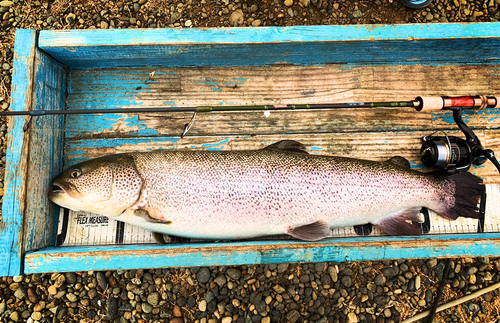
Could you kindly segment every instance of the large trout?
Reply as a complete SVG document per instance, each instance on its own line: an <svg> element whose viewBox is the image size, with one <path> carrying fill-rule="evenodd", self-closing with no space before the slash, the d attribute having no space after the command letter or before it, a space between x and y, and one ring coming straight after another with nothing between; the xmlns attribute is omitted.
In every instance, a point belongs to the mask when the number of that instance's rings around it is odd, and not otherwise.
<svg viewBox="0 0 500 323"><path fill-rule="evenodd" d="M414 235L420 233L420 228L411 222L420 222L419 210L423 207L433 210L449 220L460 216L476 218L479 214L478 203L484 189L481 179L469 173L460 173L447 177L440 174L425 174L412 170L401 162L402 158L392 158L386 162L379 162L337 157L306 154L304 145L294 141L281 141L263 149L252 151L186 151L162 150L112 155L83 162L67 169L55 178L49 197L55 203L70 209L92 212L140 226L155 232L184 237L210 239L239 239L270 235L287 234L299 239L311 241L329 237L332 228L372 223L391 235Z"/></svg>

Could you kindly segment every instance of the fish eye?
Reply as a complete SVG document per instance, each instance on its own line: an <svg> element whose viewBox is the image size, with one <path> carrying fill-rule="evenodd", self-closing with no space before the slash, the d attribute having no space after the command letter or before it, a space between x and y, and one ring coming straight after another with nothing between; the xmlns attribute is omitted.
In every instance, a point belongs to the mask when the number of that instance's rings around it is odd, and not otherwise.
<svg viewBox="0 0 500 323"><path fill-rule="evenodd" d="M72 169L71 176L71 177L76 178L78 178L81 174L81 170L79 169L74 169L73 171Z"/></svg>

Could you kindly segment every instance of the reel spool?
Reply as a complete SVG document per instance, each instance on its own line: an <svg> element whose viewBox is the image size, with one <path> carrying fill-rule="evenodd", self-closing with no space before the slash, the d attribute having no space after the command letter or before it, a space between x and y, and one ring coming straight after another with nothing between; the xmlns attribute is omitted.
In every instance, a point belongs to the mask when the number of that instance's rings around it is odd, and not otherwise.
<svg viewBox="0 0 500 323"><path fill-rule="evenodd" d="M453 136L437 136L429 135L422 138L424 142L420 151L421 162L427 167L436 167L445 169L448 173L454 173L458 171L468 171L472 164L477 165L483 164L487 159L482 156L474 157L471 148L466 140Z"/></svg>

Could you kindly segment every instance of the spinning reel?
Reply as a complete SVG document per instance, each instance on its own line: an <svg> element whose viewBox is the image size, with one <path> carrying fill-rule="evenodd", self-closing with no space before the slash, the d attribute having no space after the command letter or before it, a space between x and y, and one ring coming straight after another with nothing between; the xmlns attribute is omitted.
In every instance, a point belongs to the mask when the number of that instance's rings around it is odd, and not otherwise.
<svg viewBox="0 0 500 323"><path fill-rule="evenodd" d="M492 149L484 149L479 139L473 131L466 125L462 119L462 113L464 109L479 109L489 107L487 97L466 97L476 101L469 101L467 106L456 106L460 104L465 104L463 98L452 98L442 97L445 106L447 100L451 100L445 108L453 112L453 119L465 136L465 140L455 136L448 136L443 132L444 136L427 135L422 138L423 142L420 152L420 157L423 164L427 167L433 167L442 168L445 173L451 174L468 171L472 165L478 166L484 164L486 160L490 160L500 173L500 165ZM457 100L455 104L451 103L453 99ZM425 102L425 98L420 98L419 98ZM462 99L461 101L456 99Z"/></svg>

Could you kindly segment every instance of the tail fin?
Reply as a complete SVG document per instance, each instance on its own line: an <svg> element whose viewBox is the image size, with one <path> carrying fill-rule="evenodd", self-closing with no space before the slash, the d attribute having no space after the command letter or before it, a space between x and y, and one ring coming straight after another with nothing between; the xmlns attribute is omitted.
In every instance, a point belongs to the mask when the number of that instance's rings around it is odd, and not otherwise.
<svg viewBox="0 0 500 323"><path fill-rule="evenodd" d="M450 207L441 212L439 212L442 216L451 220L455 220L459 217L478 218L480 217L480 201L483 196L485 196L485 187L482 183L482 179L468 172L462 172L450 176L446 179L454 183L455 193L453 194L454 202L450 203Z"/></svg>

